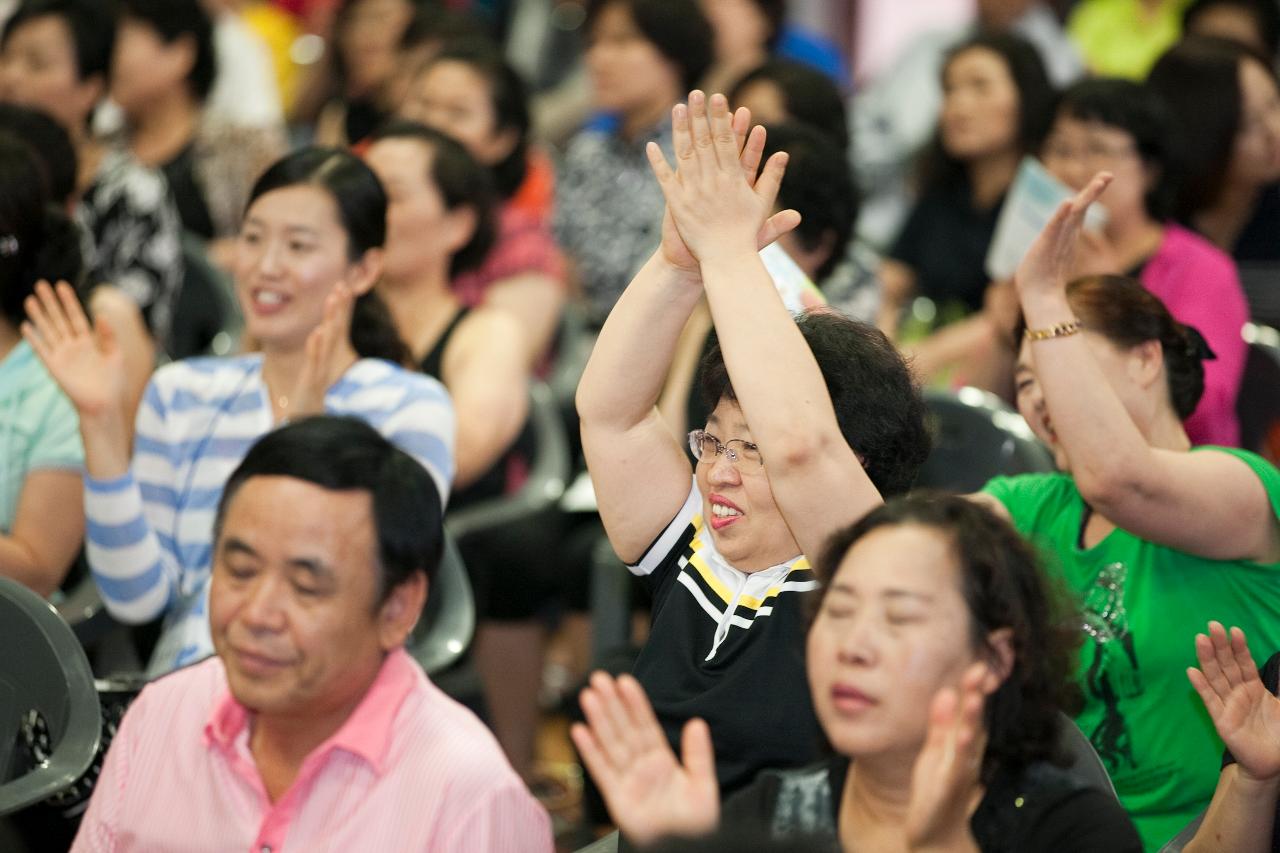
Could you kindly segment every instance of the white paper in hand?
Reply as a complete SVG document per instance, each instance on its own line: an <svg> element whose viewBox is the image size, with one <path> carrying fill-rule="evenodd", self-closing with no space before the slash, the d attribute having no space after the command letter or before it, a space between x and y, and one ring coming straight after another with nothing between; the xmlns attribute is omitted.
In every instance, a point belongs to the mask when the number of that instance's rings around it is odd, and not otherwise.
<svg viewBox="0 0 1280 853"><path fill-rule="evenodd" d="M1045 169L1036 158L1028 156L1023 159L1003 205L985 261L985 269L993 282L1011 279L1023 257L1060 204L1074 196L1074 192ZM1106 223L1106 211L1096 202L1086 214L1085 227L1094 230L1101 229Z"/></svg>

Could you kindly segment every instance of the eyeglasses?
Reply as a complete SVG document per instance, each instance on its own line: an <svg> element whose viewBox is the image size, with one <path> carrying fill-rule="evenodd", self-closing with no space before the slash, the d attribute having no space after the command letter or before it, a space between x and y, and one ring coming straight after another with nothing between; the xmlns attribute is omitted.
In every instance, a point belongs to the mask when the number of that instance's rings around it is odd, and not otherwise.
<svg viewBox="0 0 1280 853"><path fill-rule="evenodd" d="M717 437L702 430L694 430L689 433L689 447L694 457L700 462L712 463L723 452L731 463L740 469L755 469L764 465L758 446L737 438L722 443Z"/></svg>
<svg viewBox="0 0 1280 853"><path fill-rule="evenodd" d="M1109 145L1097 140L1089 140L1082 145L1073 144L1057 138L1052 138L1046 142L1043 151L1043 159L1047 161L1053 159L1096 165L1107 165L1137 154L1136 146L1132 143Z"/></svg>

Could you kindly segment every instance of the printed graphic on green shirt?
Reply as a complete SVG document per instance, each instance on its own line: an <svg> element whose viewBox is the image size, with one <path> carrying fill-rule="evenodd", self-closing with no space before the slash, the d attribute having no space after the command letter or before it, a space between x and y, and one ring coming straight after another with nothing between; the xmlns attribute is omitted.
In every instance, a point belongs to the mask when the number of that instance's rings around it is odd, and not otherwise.
<svg viewBox="0 0 1280 853"><path fill-rule="evenodd" d="M1113 562L1101 568L1083 603L1083 630L1092 643L1092 655L1084 684L1092 698L1101 702L1105 710L1098 725L1090 734L1091 742L1111 774L1136 766L1129 726L1119 706L1120 700L1139 696L1142 692L1142 681L1133 638L1130 632L1124 601L1127 568L1122 562Z"/></svg>

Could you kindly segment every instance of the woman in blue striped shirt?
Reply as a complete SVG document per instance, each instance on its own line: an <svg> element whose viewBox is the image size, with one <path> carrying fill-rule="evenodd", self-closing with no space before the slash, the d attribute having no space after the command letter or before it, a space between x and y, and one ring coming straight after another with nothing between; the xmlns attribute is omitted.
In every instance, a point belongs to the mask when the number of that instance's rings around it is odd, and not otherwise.
<svg viewBox="0 0 1280 853"><path fill-rule="evenodd" d="M453 474L454 417L449 397L439 382L401 368L405 349L372 287L381 272L387 199L375 175L355 156L335 149L307 148L280 159L255 184L237 242L234 271L246 334L260 345L260 352L234 357L189 359L164 366L152 377L137 415L131 460L120 353L108 324L91 328L68 286L41 284L27 304L29 319L22 332L77 408L85 447L85 502L89 564L109 612L124 623L141 623L165 615L164 629L149 668L156 675L212 654L205 607L215 509L226 478L256 439L284 421L322 412L360 416L425 465L445 500Z"/></svg>

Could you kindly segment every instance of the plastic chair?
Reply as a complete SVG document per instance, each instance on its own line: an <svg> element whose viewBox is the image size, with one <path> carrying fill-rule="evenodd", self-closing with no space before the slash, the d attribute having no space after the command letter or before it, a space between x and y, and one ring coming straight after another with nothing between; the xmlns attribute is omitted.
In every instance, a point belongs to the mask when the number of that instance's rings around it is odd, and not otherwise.
<svg viewBox="0 0 1280 853"><path fill-rule="evenodd" d="M44 599L14 581L0 577L0 800L0 815L9 814L45 800L68 788L87 770L95 756L101 734L100 707L87 657L70 628ZM31 754L33 769L23 770L15 752L20 742Z"/></svg>
<svg viewBox="0 0 1280 853"><path fill-rule="evenodd" d="M616 853L619 847L620 833L615 831L578 850L574 853Z"/></svg>
<svg viewBox="0 0 1280 853"><path fill-rule="evenodd" d="M213 265L207 255L201 238L185 231L182 238L182 255L184 267L183 284L175 307L173 327L170 336L169 354L174 359L207 354L227 355L234 347L241 323L232 287L225 273Z"/></svg>
<svg viewBox="0 0 1280 853"><path fill-rule="evenodd" d="M570 462L567 438L552 392L545 383L534 381L529 386L530 399L529 418L534 436L535 446L527 481L515 494L481 502L446 514L445 527L456 541L531 517L556 505L565 491L570 471Z"/></svg>
<svg viewBox="0 0 1280 853"><path fill-rule="evenodd" d="M458 660L468 648L475 631L476 611L470 583L464 562L451 536L446 532L442 559L435 578L429 588L426 606L407 644L407 650L429 676L441 672Z"/></svg>
<svg viewBox="0 0 1280 853"><path fill-rule="evenodd" d="M964 387L955 392L926 390L924 394L934 437L934 447L919 473L915 486L961 493L975 492L995 476L1056 470L1051 454L1035 436L1021 416L1013 411L994 395L976 388Z"/></svg>
<svg viewBox="0 0 1280 853"><path fill-rule="evenodd" d="M1246 363L1237 398L1236 409L1241 431L1241 446L1264 456L1274 463L1280 461L1280 332L1271 327L1249 323L1242 330L1242 336L1249 346Z"/></svg>
<svg viewBox="0 0 1280 853"><path fill-rule="evenodd" d="M1067 769L1079 778L1089 783L1092 787L1110 794L1113 798L1117 798L1115 788L1103 763L1092 744L1070 717L1059 711L1059 723L1058 750L1064 756L1071 759Z"/></svg>

